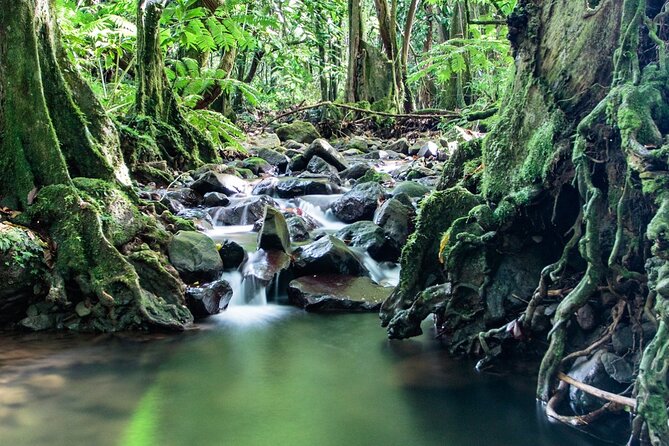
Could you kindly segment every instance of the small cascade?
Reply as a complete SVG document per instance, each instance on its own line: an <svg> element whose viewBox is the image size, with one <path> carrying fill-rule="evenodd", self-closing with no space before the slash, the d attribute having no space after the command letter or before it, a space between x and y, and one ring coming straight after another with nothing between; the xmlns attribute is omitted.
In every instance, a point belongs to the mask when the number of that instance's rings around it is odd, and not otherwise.
<svg viewBox="0 0 669 446"><path fill-rule="evenodd" d="M332 203L342 195L332 194L334 195L307 195L300 197L289 199L274 199L280 204L283 209L294 209L306 215L319 224L322 229L327 230L339 230L347 224L339 220L334 216L329 208Z"/></svg>
<svg viewBox="0 0 669 446"><path fill-rule="evenodd" d="M259 306L267 305L266 286L253 275L244 277L240 271L233 271L231 272L225 272L221 275L221 279L227 281L230 285L233 291L233 295L229 303L229 307L250 305Z"/></svg>
<svg viewBox="0 0 669 446"><path fill-rule="evenodd" d="M379 262L375 260L365 251L359 248L351 247L351 249L356 255L365 268L370 272L370 276L372 280L382 286L391 287L397 286L399 282L400 266L390 262Z"/></svg>

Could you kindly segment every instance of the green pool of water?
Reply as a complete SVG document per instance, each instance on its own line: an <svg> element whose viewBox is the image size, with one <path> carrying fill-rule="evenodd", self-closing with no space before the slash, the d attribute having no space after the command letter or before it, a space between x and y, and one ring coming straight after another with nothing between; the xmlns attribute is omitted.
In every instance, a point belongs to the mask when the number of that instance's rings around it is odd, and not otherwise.
<svg viewBox="0 0 669 446"><path fill-rule="evenodd" d="M461 446L479 445L512 446L581 446L601 444L584 435L546 421L534 403L532 378L477 374L469 363L447 359L437 344L427 339L399 342L387 342L375 314L319 316L281 307L238 309L210 320L199 329L178 335L152 337L49 335L0 338L0 444L13 446L68 445L124 446L215 445L252 446L260 445L293 446L408 445Z"/></svg>

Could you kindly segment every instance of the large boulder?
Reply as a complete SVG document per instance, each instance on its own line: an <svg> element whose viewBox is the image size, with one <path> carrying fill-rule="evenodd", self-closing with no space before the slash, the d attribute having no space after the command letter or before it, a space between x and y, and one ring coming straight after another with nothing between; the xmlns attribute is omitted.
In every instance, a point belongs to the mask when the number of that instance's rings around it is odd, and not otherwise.
<svg viewBox="0 0 669 446"><path fill-rule="evenodd" d="M232 199L230 204L225 207L215 207L207 210L215 224L222 225L251 225L263 217L265 206L277 206L276 202L268 196L264 195L238 199Z"/></svg>
<svg viewBox="0 0 669 446"><path fill-rule="evenodd" d="M209 192L204 195L204 200L202 204L206 207L227 206L230 202L229 198L225 194L218 192Z"/></svg>
<svg viewBox="0 0 669 446"><path fill-rule="evenodd" d="M285 172L286 169L290 160L286 155L275 150L268 148L262 148L255 151L256 156L265 160L273 166L275 166L280 173Z"/></svg>
<svg viewBox="0 0 669 446"><path fill-rule="evenodd" d="M271 250L279 250L290 254L290 235L286 221L282 213L275 208L267 206L265 209L262 226L258 234L257 245L258 249Z"/></svg>
<svg viewBox="0 0 669 446"><path fill-rule="evenodd" d="M368 182L357 185L337 200L331 204L331 208L334 215L341 220L347 223L352 223L361 220L372 220L375 211L379 204L379 200L383 199L386 195L383 187L376 183L372 182Z"/></svg>
<svg viewBox="0 0 669 446"><path fill-rule="evenodd" d="M370 221L360 221L342 228L334 235L350 246L358 247L367 251L371 257L378 261L397 261L401 252L400 245L386 235L385 231L378 225Z"/></svg>
<svg viewBox="0 0 669 446"><path fill-rule="evenodd" d="M219 280L201 287L191 287L187 288L185 296L186 304L193 316L196 320L217 314L223 309L227 307L233 295L233 291L229 283L223 280Z"/></svg>
<svg viewBox="0 0 669 446"><path fill-rule="evenodd" d="M410 197L414 198L418 198L422 197L430 192L430 189L422 184L411 181L405 181L397 184L391 193L394 196L404 193Z"/></svg>
<svg viewBox="0 0 669 446"><path fill-rule="evenodd" d="M307 275L319 274L338 274L358 276L367 276L369 273L356 256L342 241L330 235L327 235L312 243L298 248L293 253L294 260L293 271L296 277Z"/></svg>
<svg viewBox="0 0 669 446"><path fill-rule="evenodd" d="M290 282L288 290L288 294L290 303L311 312L375 312L379 310L381 304L388 296L392 290L375 284L369 278L339 275L326 274L322 275L301 277Z"/></svg>
<svg viewBox="0 0 669 446"><path fill-rule="evenodd" d="M390 239L394 242L395 246L401 249L407 241L408 237L413 229L413 219L415 214L413 206L408 206L397 198L392 198L385 201L381 207L376 210L373 222L381 227Z"/></svg>
<svg viewBox="0 0 669 446"><path fill-rule="evenodd" d="M168 253L170 262L175 268L186 282L205 281L211 280L216 278L223 268L223 264L214 241L206 235L196 231L179 231L173 238L168 246Z"/></svg>
<svg viewBox="0 0 669 446"><path fill-rule="evenodd" d="M202 195L211 192L219 192L229 196L244 192L247 188L247 183L242 179L234 175L225 173L220 173L213 171L208 171L202 175L189 187Z"/></svg>
<svg viewBox="0 0 669 446"><path fill-rule="evenodd" d="M304 170L310 161L314 156L318 156L328 163L335 167L338 171L342 171L348 168L349 165L345 158L331 145L325 139L315 139L306 150L303 154L295 157L291 160L290 167L291 171L297 171Z"/></svg>
<svg viewBox="0 0 669 446"><path fill-rule="evenodd" d="M339 186L329 181L329 179L321 177L313 178L301 178L286 177L282 178L268 178L258 183L252 191L253 195L266 195L275 196L281 198L292 198L307 195L327 195L341 192Z"/></svg>
<svg viewBox="0 0 669 446"><path fill-rule="evenodd" d="M0 325L17 321L26 316L26 312L31 302L45 295L49 288L45 280L46 276L43 271L46 267L43 262L46 247L37 234L27 229L0 222L0 279L2 283L0 290Z"/></svg>
<svg viewBox="0 0 669 446"><path fill-rule="evenodd" d="M190 208L198 206L203 203L203 197L192 189L188 188L181 188L181 189L165 192L160 201L164 205L173 213L176 214L186 208Z"/></svg>
<svg viewBox="0 0 669 446"><path fill-rule="evenodd" d="M225 269L236 269L242 264L247 257L247 254L244 248L236 242L231 240L224 240L221 244L219 251L219 253Z"/></svg>
<svg viewBox="0 0 669 446"><path fill-rule="evenodd" d="M293 140L299 143L310 143L320 137L320 135L316 128L311 123L302 121L296 121L292 123L283 125L276 129L276 133L280 140L283 141Z"/></svg>

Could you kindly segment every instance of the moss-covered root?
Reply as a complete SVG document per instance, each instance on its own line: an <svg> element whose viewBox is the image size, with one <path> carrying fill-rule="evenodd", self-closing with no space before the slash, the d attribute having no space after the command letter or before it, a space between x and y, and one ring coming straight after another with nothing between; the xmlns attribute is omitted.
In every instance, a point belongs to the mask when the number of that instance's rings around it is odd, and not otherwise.
<svg viewBox="0 0 669 446"><path fill-rule="evenodd" d="M481 198L460 187L454 187L443 191L435 191L425 199L420 209L416 225L416 231L411 236L402 252L401 262L400 282L389 298L382 305L380 312L380 318L384 327L388 325L398 311L405 310L411 306L420 291L432 285L445 281L439 260L439 247L442 236L451 226L456 219L467 215L470 210L481 203Z"/></svg>
<svg viewBox="0 0 669 446"><path fill-rule="evenodd" d="M577 168L577 176L581 184L581 195L587 199L584 210L585 233L580 242L579 250L583 258L587 263L585 275L574 289L559 303L553 322L553 327L549 334L549 347L543 358L540 369L538 378L537 397L546 402L550 398L554 380L564 355L567 332L566 324L577 309L584 305L596 290L604 275L605 269L601 259L600 242L600 223L604 210L604 202L602 192L593 185L590 175L589 167L583 152L585 141L579 137L574 151L575 161Z"/></svg>
<svg viewBox="0 0 669 446"><path fill-rule="evenodd" d="M154 328L181 329L192 321L192 317L183 303L183 295L180 302L167 302L141 286L139 277L135 269L113 245L105 235L99 210L96 205L83 200L76 188L66 185L55 185L43 188L38 195L35 204L31 209L32 218L47 228L57 247L56 271L69 283L79 285L79 294L76 300L86 297L92 304L85 328L97 331L111 331Z"/></svg>
<svg viewBox="0 0 669 446"><path fill-rule="evenodd" d="M667 411L667 402L669 398L669 391L666 380L669 369L669 262L669 249L669 194L663 198L659 211L649 225L647 231L647 238L653 244L652 251L654 257L647 262L648 282L649 289L656 299L655 308L659 323L658 329L652 341L644 351L640 364L636 383L637 405L637 416L634 421L633 435L630 444L639 444L641 437L647 437L648 442L654 446L669 444L669 417Z"/></svg>
<svg viewBox="0 0 669 446"><path fill-rule="evenodd" d="M450 283L431 286L420 293L413 303L410 308L396 311L393 317L389 322L387 330L389 338L394 339L404 339L422 334L421 323L429 314L434 313L443 308L448 300L451 296L452 288Z"/></svg>

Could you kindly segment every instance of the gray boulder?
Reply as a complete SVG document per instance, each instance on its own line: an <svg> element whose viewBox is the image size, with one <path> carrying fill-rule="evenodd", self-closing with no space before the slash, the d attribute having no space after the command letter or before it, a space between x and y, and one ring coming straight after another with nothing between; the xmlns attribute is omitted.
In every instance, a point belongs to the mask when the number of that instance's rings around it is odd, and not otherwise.
<svg viewBox="0 0 669 446"><path fill-rule="evenodd" d="M239 244L231 240L226 240L221 243L221 248L218 250L225 269L236 269L242 264L247 257L247 254L244 248Z"/></svg>
<svg viewBox="0 0 669 446"><path fill-rule="evenodd" d="M223 263L213 240L206 235L195 231L179 231L173 238L168 246L168 253L170 262L185 281L191 283L197 281L207 281L216 278L223 268Z"/></svg>
<svg viewBox="0 0 669 446"><path fill-rule="evenodd" d="M385 192L382 186L374 182L366 182L355 186L332 204L331 209L334 215L341 220L347 223L352 223L361 220L372 220L374 213L378 206L379 200L385 197Z"/></svg>
<svg viewBox="0 0 669 446"><path fill-rule="evenodd" d="M290 160L286 155L275 150L268 148L261 148L256 151L256 156L263 159L267 161L270 165L275 166L280 173L285 172L286 169Z"/></svg>
<svg viewBox="0 0 669 446"><path fill-rule="evenodd" d="M409 197L416 198L422 197L430 192L430 189L423 185L412 181L405 181L397 184L391 193L394 196L403 193L407 194Z"/></svg>
<svg viewBox="0 0 669 446"><path fill-rule="evenodd" d="M340 274L356 276L367 276L369 273L356 256L342 241L330 235L327 235L314 242L296 249L293 253L294 260L293 271L296 277L317 274Z"/></svg>
<svg viewBox="0 0 669 446"><path fill-rule="evenodd" d="M265 209L262 226L258 234L257 243L258 249L271 250L279 250L290 254L290 235L286 221L282 213L275 208L267 206Z"/></svg>
<svg viewBox="0 0 669 446"><path fill-rule="evenodd" d="M286 219L287 224L290 236L292 242L302 242L308 240L310 236L309 233L309 226L305 219L299 216L293 216Z"/></svg>
<svg viewBox="0 0 669 446"><path fill-rule="evenodd" d="M290 167L291 171L300 171L305 169L310 161L314 156L318 156L328 163L335 167L338 171L342 171L348 168L349 165L345 158L324 139L316 139L306 150L304 154L296 156L291 160Z"/></svg>
<svg viewBox="0 0 669 446"><path fill-rule="evenodd" d="M394 262L398 260L400 253L400 246L387 236L384 230L376 224L370 221L360 221L342 228L334 235L343 241L349 246L358 247L367 251L371 257L378 261L390 261Z"/></svg>
<svg viewBox="0 0 669 446"><path fill-rule="evenodd" d="M379 310L381 304L389 295L392 289L379 286L366 277L359 277L327 274L323 275L302 277L290 282L288 290L288 295L290 303L311 312L375 312Z"/></svg>
<svg viewBox="0 0 669 446"><path fill-rule="evenodd" d="M204 195L204 199L202 204L207 207L226 206L231 202L226 195L222 193L218 192L209 192Z"/></svg>
<svg viewBox="0 0 669 446"><path fill-rule="evenodd" d="M210 192L219 192L229 196L244 192L247 187L247 183L242 179L234 175L216 172L212 171L208 171L201 176L198 180L191 184L191 188L200 194L204 194Z"/></svg>
<svg viewBox="0 0 669 446"><path fill-rule="evenodd" d="M220 310L227 307L233 295L233 291L229 283L223 280L219 280L201 287L188 287L185 294L186 305L196 320L205 318L211 315L219 314Z"/></svg>
<svg viewBox="0 0 669 446"><path fill-rule="evenodd" d="M385 201L381 207L376 210L373 222L382 228L389 239L392 240L396 248L401 250L413 229L413 219L415 215L413 207L408 206L395 197Z"/></svg>
<svg viewBox="0 0 669 446"><path fill-rule="evenodd" d="M271 198L265 195L238 199L231 199L231 203L225 207L217 207L206 209L211 216L215 224L224 225L251 225L263 217L265 206L270 206L277 207L276 202Z"/></svg>
<svg viewBox="0 0 669 446"><path fill-rule="evenodd" d="M302 121L296 121L292 123L283 125L276 129L276 133L281 141L287 141L291 140L300 143L310 143L320 137L320 135L316 128L311 123Z"/></svg>
<svg viewBox="0 0 669 446"><path fill-rule="evenodd" d="M192 189L188 188L181 188L181 189L165 192L160 201L163 204L173 213L175 214L186 208L190 208L198 206L203 203L203 197Z"/></svg>
<svg viewBox="0 0 669 446"><path fill-rule="evenodd" d="M333 183L327 178L322 177L312 178L304 178L284 177L282 178L268 178L258 183L254 188L252 192L253 195L264 195L275 196L281 198L292 198L305 195L327 195L341 192L339 186Z"/></svg>

